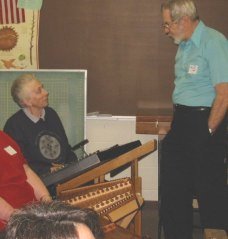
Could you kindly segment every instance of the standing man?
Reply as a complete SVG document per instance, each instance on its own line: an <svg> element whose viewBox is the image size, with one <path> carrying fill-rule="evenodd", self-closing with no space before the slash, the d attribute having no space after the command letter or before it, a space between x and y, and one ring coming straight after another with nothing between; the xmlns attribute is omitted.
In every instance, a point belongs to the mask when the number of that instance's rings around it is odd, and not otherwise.
<svg viewBox="0 0 228 239"><path fill-rule="evenodd" d="M174 115L170 132L167 135L162 144L161 181L161 217L164 227L165 239L192 239L192 226L193 216L192 203L193 195L197 196L201 218L202 227L213 228L228 229L228 192L226 182L226 169L225 165L227 145L226 137L228 99L228 42L224 35L213 29L206 26L199 18L195 4L193 0L168 0L162 4L161 8L163 21L163 30L166 35L173 39L174 43L179 45L175 60L175 88L173 93Z"/></svg>

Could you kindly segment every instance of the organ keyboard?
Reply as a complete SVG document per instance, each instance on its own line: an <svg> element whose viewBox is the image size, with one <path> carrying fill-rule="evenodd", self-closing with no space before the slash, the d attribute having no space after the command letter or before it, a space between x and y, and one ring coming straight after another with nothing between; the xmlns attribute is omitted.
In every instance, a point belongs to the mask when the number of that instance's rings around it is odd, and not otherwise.
<svg viewBox="0 0 228 239"><path fill-rule="evenodd" d="M54 185L58 184L63 183L73 178L78 176L82 173L94 167L97 167L103 163L107 161L115 158L137 147L141 146L141 142L139 140L131 142L121 145L116 145L102 151L98 151L90 155L84 157L83 159L67 164L62 168L57 171L40 176L42 180L46 186Z"/></svg>
<svg viewBox="0 0 228 239"><path fill-rule="evenodd" d="M96 153L94 153L78 161L77 161L64 165L64 167L55 172L43 175L41 177L42 180L46 186L50 186L50 185L62 183L66 181L71 179L76 176L81 172L87 170L91 168L95 165L100 163L100 161Z"/></svg>

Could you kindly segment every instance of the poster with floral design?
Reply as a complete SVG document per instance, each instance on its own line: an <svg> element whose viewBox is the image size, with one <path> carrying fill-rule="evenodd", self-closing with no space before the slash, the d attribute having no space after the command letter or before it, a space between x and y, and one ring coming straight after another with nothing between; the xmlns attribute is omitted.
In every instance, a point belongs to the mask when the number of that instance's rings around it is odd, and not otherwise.
<svg viewBox="0 0 228 239"><path fill-rule="evenodd" d="M11 70L18 69L39 69L38 50L39 21L39 10L30 9L22 8L17 6L18 0L0 0L0 69L7 69Z"/></svg>

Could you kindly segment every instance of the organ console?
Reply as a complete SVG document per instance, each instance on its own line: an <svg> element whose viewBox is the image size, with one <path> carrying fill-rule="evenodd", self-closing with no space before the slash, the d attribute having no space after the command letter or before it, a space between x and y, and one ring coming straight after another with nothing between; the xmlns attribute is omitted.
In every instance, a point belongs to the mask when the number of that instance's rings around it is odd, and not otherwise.
<svg viewBox="0 0 228 239"><path fill-rule="evenodd" d="M44 175L41 177L46 186L56 185L57 194L59 199L78 206L94 208L102 217L104 216L110 223L116 223L118 230L114 233L119 233L118 224L119 226L128 225L129 218L134 220L134 234L141 235L141 214L140 207L142 203L141 190L141 179L138 175L138 159L150 153L156 149L156 140L150 141L142 145L140 141L138 140L121 145L115 145L110 148L87 155L87 154L80 160L66 165L58 171ZM103 182L105 174L117 170L126 165L131 167L131 178L121 179L108 182ZM99 183L88 186L81 186L97 178ZM121 234L126 232L121 231ZM140 238L136 236L133 238Z"/></svg>
<svg viewBox="0 0 228 239"><path fill-rule="evenodd" d="M107 201L106 206L108 206L108 210L107 218L114 221L118 219L117 223L121 221L121 225L126 224L124 220L126 217L130 218L133 214L133 223L131 223L132 232L137 235L141 235L141 212L142 211L135 209L139 207L140 201L137 196L142 194L141 187L141 179L138 174L138 160L144 156L156 150L157 145L155 140L153 140L141 145L140 141L136 143L130 144L133 142L126 144L129 146L133 146L133 148L129 147L129 148L123 151L124 147L119 146L121 150L110 160L110 156L104 157L102 162L102 154L97 153L98 156L101 162L95 165L89 169L81 172L77 174L77 176L64 183L57 185L57 194L59 198L64 198L65 195L71 191L79 193L81 197L88 198L92 196L89 193L90 190L94 191L96 187L99 187L99 184L106 185L105 187L109 188L104 181L104 175L122 167L126 165L129 165L131 169L131 183L127 183L128 186L121 188L122 187L117 187L121 190L124 188L124 192L122 193L116 190L117 196L116 202L127 193L126 196L127 199L129 195L130 200L125 200L122 206L118 208L114 202L113 206L116 210L111 212L110 208L112 204L108 199ZM98 184L94 184L94 188L89 186L86 190L86 188L79 188L94 179L97 179ZM82 199L79 200L79 196L71 194L72 198L73 201L78 201L78 200L82 203ZM119 218L122 218L121 213L129 216L123 217L125 218L119 220ZM98 208L102 209L103 205L98 204ZM112 147L116 153L117 146ZM134 212L128 211L131 204L131 209ZM105 192L111 195L105 189L104 196ZM62 200L71 200L66 198ZM112 197L113 202L116 201ZM111 148L106 151L111 151ZM133 193L132 195L130 187L131 188ZM114 237L117 238L122 238L124 237ZM130 189L129 192L126 188ZM86 191L83 193L83 189ZM119 235L117 231L114 231ZM112 238L111 236L106 238ZM129 205L125 207L124 205ZM128 238L127 236L124 238Z"/></svg>

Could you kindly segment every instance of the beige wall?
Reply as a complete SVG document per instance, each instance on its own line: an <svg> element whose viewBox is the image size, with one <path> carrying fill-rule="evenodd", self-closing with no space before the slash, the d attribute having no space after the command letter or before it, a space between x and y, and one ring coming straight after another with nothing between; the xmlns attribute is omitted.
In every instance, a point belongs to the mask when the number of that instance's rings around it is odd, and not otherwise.
<svg viewBox="0 0 228 239"><path fill-rule="evenodd" d="M87 117L86 124L86 137L89 141L86 149L87 153L91 153L98 150L103 150L108 148L116 144L124 144L136 140L140 140L142 144L148 141L153 139L157 139L157 135L147 135L139 134L141 135L135 133L135 124L136 122L135 117L101 117ZM158 162L157 160L158 156L158 152L156 151L146 157L142 159L139 163L139 174L142 178L142 193L145 200L158 201ZM131 170L127 169L116 176L112 179L130 176L130 171ZM110 175L106 175L107 179L110 179Z"/></svg>

